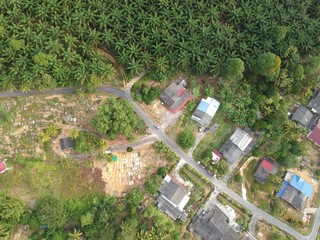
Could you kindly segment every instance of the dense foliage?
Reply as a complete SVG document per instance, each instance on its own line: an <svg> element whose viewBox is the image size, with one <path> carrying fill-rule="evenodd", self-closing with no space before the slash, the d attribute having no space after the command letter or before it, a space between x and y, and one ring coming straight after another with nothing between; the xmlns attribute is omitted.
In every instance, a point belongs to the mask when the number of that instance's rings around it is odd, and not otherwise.
<svg viewBox="0 0 320 240"><path fill-rule="evenodd" d="M6 239L10 236L10 232L12 228L13 225L19 223L20 218L24 211L24 208L25 204L20 200L16 198L10 196L6 194L0 194L0 239Z"/></svg>
<svg viewBox="0 0 320 240"><path fill-rule="evenodd" d="M261 53L271 52L283 59L286 55L289 48L296 47L300 55L311 54L319 51L319 2L315 0L283 1L274 2L257 0L249 1L169 1L151 1L146 4L140 0L128 1L123 0L117 1L113 0L107 1L98 0L86 1L61 1L20 0L16 1L2 1L1 6L1 47L0 51L2 71L1 86L8 90L13 90L18 86L25 91L33 87L43 89L61 85L79 85L105 81L104 76L109 76L113 69L103 61L95 49L96 46L102 46L114 52L119 62L125 66L128 72L134 74L145 68L152 68L155 77L162 78L170 71L175 69L192 70L198 73L219 73L225 61L229 58L241 58L247 66Z"/></svg>
<svg viewBox="0 0 320 240"><path fill-rule="evenodd" d="M178 143L182 148L187 149L191 147L195 144L196 138L192 131L191 131L187 129L179 133L177 140Z"/></svg>
<svg viewBox="0 0 320 240"><path fill-rule="evenodd" d="M105 134L111 139L115 139L118 135L122 134L127 137L132 137L135 129L138 123L138 120L136 116L132 105L127 101L123 99L108 98L99 108L97 112L96 116L92 123L96 129L100 132Z"/></svg>

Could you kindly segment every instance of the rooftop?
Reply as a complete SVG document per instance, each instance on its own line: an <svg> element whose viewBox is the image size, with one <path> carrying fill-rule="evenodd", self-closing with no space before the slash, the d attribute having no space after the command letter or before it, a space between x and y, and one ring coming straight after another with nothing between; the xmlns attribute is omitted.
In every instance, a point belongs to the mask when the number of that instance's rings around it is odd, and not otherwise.
<svg viewBox="0 0 320 240"><path fill-rule="evenodd" d="M320 119L317 124L310 134L308 136L309 139L315 143L315 144L320 146Z"/></svg>
<svg viewBox="0 0 320 240"><path fill-rule="evenodd" d="M183 213L183 209L187 203L189 199L189 193L188 189L181 184L178 180L173 177L169 175L166 175L164 179L163 184L160 188L160 193L157 199L159 209L163 211L168 214L168 215L174 219L180 218L182 213Z"/></svg>
<svg viewBox="0 0 320 240"><path fill-rule="evenodd" d="M309 110L303 106L299 106L292 116L292 120L293 120L299 123L303 126L309 129L309 127L310 129L312 124L313 126L314 117L315 117L310 110Z"/></svg>
<svg viewBox="0 0 320 240"><path fill-rule="evenodd" d="M318 90L314 92L313 96L308 105L308 107L309 107L318 114L320 114L320 91Z"/></svg>
<svg viewBox="0 0 320 240"><path fill-rule="evenodd" d="M203 125L207 126L211 124L210 123L215 114L218 109L220 105L220 102L210 97L206 98L208 99L202 99L197 107L191 118L192 119Z"/></svg>
<svg viewBox="0 0 320 240"><path fill-rule="evenodd" d="M276 162L267 158L264 158L261 162L254 175L257 181L261 183L262 184L266 181L270 174L274 175L275 174L277 173L279 166Z"/></svg>
<svg viewBox="0 0 320 240"><path fill-rule="evenodd" d="M64 138L60 139L60 144L61 150L65 150L73 148L74 144L74 142L72 138L70 137L66 137L68 138Z"/></svg>
<svg viewBox="0 0 320 240"><path fill-rule="evenodd" d="M167 88L163 90L161 94L161 98L163 101L168 107L171 112L175 113L179 111L192 97L191 93L184 87L184 81L181 81L178 85L174 82L170 84Z"/></svg>
<svg viewBox="0 0 320 240"><path fill-rule="evenodd" d="M235 143L242 151L246 151L245 150L252 140L252 138L249 133L244 130L237 128L236 130L230 138L234 144Z"/></svg>
<svg viewBox="0 0 320 240"><path fill-rule="evenodd" d="M255 143L254 139L253 138L253 132L248 128L243 129L237 128L228 141L221 147L220 151L227 161L232 164L242 159L242 157L248 154L252 149Z"/></svg>
<svg viewBox="0 0 320 240"><path fill-rule="evenodd" d="M202 239L207 240L236 240L240 239L240 237L231 226L227 222L228 218L216 205L211 210L204 215L200 214L195 217L190 225L190 231L194 232L199 235Z"/></svg>
<svg viewBox="0 0 320 240"><path fill-rule="evenodd" d="M303 209L305 205L307 198L311 198L313 191L313 187L304 180L299 176L290 172L289 171L285 177L285 180L279 192L278 191L278 196L290 203L292 206L299 210Z"/></svg>

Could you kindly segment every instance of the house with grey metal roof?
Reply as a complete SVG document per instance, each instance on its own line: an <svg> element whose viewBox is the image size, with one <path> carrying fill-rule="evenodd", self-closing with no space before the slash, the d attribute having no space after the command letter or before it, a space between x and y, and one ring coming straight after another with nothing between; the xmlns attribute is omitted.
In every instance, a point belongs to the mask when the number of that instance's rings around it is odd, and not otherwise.
<svg viewBox="0 0 320 240"><path fill-rule="evenodd" d="M268 158L264 158L260 163L254 175L255 178L259 183L263 184L268 178L270 174L274 176L277 172L279 168L279 164L272 160Z"/></svg>
<svg viewBox="0 0 320 240"><path fill-rule="evenodd" d="M209 126L212 119L216 113L220 105L220 102L210 97L206 98L208 99L202 99L197 108L193 114L191 118L193 120L205 126Z"/></svg>
<svg viewBox="0 0 320 240"><path fill-rule="evenodd" d="M294 113L291 118L291 119L295 121L301 125L311 131L316 124L316 121L317 119L315 115L313 115L311 111L305 107L303 106L299 106Z"/></svg>
<svg viewBox="0 0 320 240"><path fill-rule="evenodd" d="M190 193L186 187L181 184L178 180L173 177L169 175L165 175L167 176L164 178L162 186L161 186L159 191L160 193L157 198L157 205L160 210L164 212L174 220L179 219L183 221L186 220L186 213L184 212L184 208L186 205L190 197L189 198Z"/></svg>
<svg viewBox="0 0 320 240"><path fill-rule="evenodd" d="M239 240L241 236L228 224L229 219L218 206L214 206L211 210L204 214L200 213L193 219L189 227L190 231L195 233L200 236L204 240Z"/></svg>
<svg viewBox="0 0 320 240"><path fill-rule="evenodd" d="M314 92L313 96L308 105L308 106L311 110L313 112L319 115L320 113L320 90L318 90Z"/></svg>
<svg viewBox="0 0 320 240"><path fill-rule="evenodd" d="M162 100L167 106L171 112L175 113L179 111L188 101L192 99L192 95L189 90L188 91L185 87L185 81L183 80L177 84L174 82L170 84L167 88L162 91L160 97Z"/></svg>
<svg viewBox="0 0 320 240"><path fill-rule="evenodd" d="M243 156L247 155L252 149L255 143L253 135L254 135L252 131L248 128L243 129L237 128L228 141L221 147L220 151L226 160L231 164L235 163L241 160Z"/></svg>

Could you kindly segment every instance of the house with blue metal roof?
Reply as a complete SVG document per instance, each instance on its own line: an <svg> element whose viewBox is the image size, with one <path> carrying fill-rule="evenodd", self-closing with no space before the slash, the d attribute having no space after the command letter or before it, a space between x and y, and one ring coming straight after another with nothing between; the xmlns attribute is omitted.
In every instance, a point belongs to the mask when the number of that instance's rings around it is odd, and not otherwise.
<svg viewBox="0 0 320 240"><path fill-rule="evenodd" d="M207 127L208 126L209 126L212 119L216 113L220 105L220 102L210 97L206 98L208 99L202 99L197 108L193 114L191 118L192 119L197 122Z"/></svg>
<svg viewBox="0 0 320 240"><path fill-rule="evenodd" d="M287 172L286 176L285 177L284 182L279 192L278 191L278 196L289 203L295 208L299 210L302 210L305 206L307 201L312 195L314 190L312 186L299 176L291 172Z"/></svg>

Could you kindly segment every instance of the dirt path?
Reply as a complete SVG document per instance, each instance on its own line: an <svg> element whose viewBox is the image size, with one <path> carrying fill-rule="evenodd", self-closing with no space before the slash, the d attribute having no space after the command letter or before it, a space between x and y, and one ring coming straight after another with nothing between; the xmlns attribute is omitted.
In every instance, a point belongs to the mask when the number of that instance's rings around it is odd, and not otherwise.
<svg viewBox="0 0 320 240"><path fill-rule="evenodd" d="M244 176L243 172L246 167L254 160L258 160L260 158L256 157L253 157L253 156L251 157L241 166L239 170L240 172L240 176L244 177L242 176ZM247 191L245 187L245 182L242 182L242 195L243 199L247 201L247 197L246 195ZM246 179L243 180L246 181Z"/></svg>

